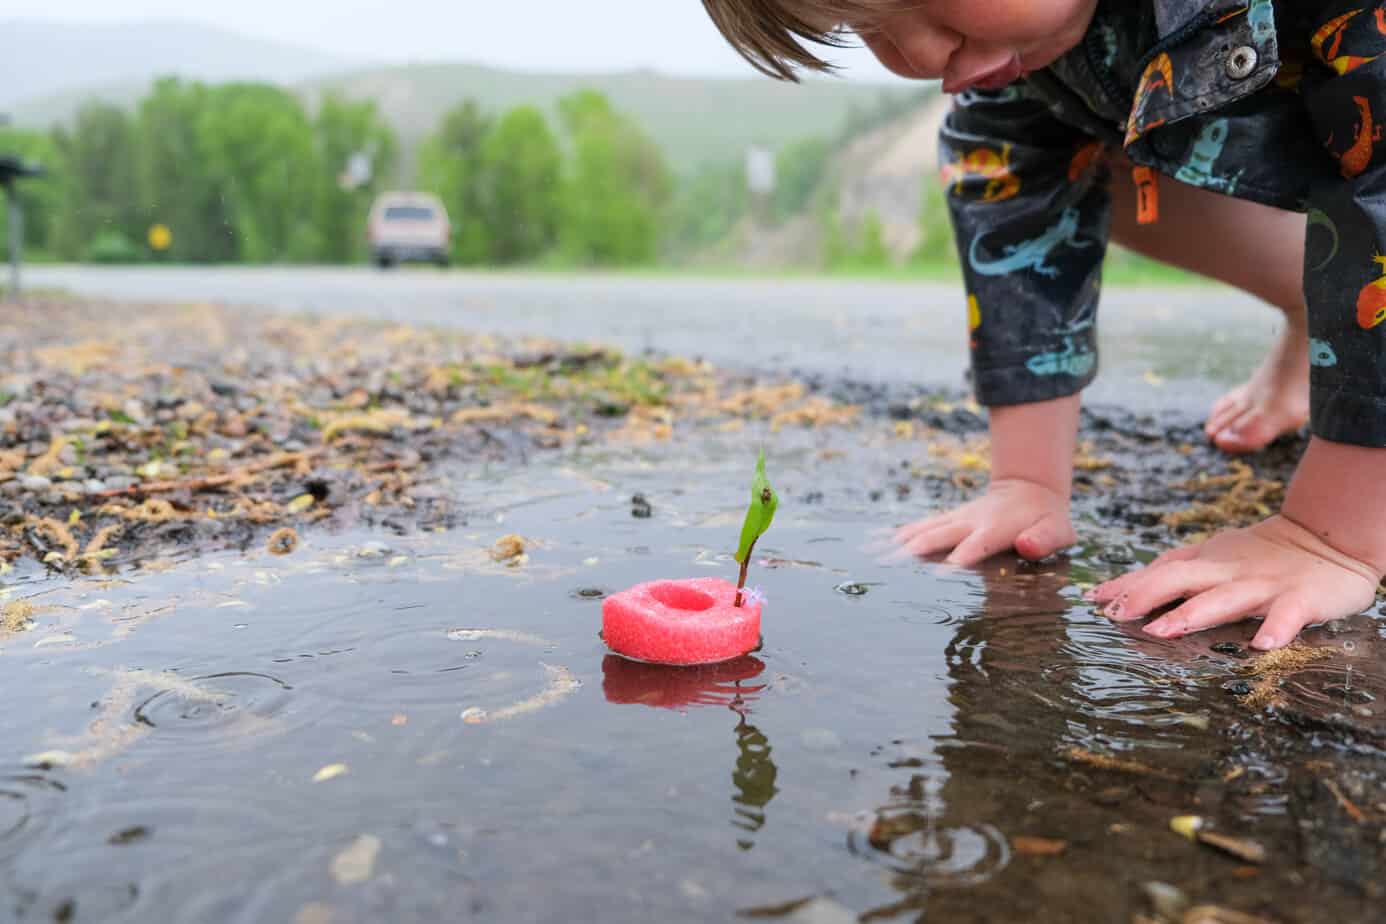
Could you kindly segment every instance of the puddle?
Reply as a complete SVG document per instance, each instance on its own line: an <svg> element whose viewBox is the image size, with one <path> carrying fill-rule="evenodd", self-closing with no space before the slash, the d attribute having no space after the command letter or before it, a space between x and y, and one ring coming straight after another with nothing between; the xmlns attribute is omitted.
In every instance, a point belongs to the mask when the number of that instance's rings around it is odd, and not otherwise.
<svg viewBox="0 0 1386 924"><path fill-rule="evenodd" d="M1125 920L1149 910L1142 883L1175 883L1192 899L1286 920L1362 920L1373 903L1383 807L1380 715L1386 704L1380 627L1366 617L1307 638L1334 653L1277 681L1278 705L1249 710L1223 687L1245 676L1248 626L1162 643L1094 615L1078 589L1118 571L1109 535L1073 560L1031 565L1002 560L978 574L914 562L883 563L871 549L872 531L918 512L895 493L864 503L862 462L801 451L771 464L782 497L826 494L826 502L784 505L750 575L768 597L761 650L726 664L669 670L612 656L597 637L603 596L649 578L735 573L726 553L736 530L719 519L743 503L739 477L714 465L612 455L588 459L579 490L571 471L489 472L461 484L470 526L437 535L309 534L294 555L209 555L127 581L18 584L45 604L33 629L0 642L1 688L10 706L0 767L0 915L34 920L431 921L483 916L500 921L806 919L810 909L865 920L1036 920ZM1268 848L1264 871L1172 833L1168 819L1190 813ZM504 534L527 536L526 562L498 565L487 551ZM1121 562L1150 557L1137 536L1123 536ZM647 499L650 516L631 517L634 495Z"/></svg>

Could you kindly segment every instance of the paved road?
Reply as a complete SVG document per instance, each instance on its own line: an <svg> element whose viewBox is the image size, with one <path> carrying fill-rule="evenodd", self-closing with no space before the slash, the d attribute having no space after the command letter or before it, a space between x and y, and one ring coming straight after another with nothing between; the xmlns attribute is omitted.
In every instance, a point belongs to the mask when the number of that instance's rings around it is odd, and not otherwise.
<svg viewBox="0 0 1386 924"><path fill-rule="evenodd" d="M728 280L657 277L409 271L382 272L363 268L127 268L44 266L29 269L25 280L32 287L57 287L88 296L168 302L211 301L284 311L355 315L452 326L495 333L535 333L615 344L629 350L651 348L706 357L718 363L845 373L861 378L960 385L966 360L960 289L946 284L828 280ZM1103 373L1091 397L1149 407L1176 405L1198 411L1224 386L1245 376L1268 344L1279 320L1271 310L1245 297L1216 288L1111 289L1105 296L1101 319Z"/></svg>

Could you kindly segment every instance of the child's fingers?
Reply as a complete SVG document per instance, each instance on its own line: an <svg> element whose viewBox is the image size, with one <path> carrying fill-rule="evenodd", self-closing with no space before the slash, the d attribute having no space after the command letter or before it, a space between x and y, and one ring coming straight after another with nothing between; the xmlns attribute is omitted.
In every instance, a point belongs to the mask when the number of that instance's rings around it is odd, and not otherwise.
<svg viewBox="0 0 1386 924"><path fill-rule="evenodd" d="M960 542L947 558L945 563L962 567L969 568L1011 547L1011 542L999 540L996 533L978 528Z"/></svg>
<svg viewBox="0 0 1386 924"><path fill-rule="evenodd" d="M1104 612L1110 618L1117 621L1128 621L1143 618L1154 609L1178 599L1201 593L1226 581L1236 572L1229 564L1200 561L1176 561L1157 567L1153 566L1135 574Z"/></svg>
<svg viewBox="0 0 1386 924"><path fill-rule="evenodd" d="M1284 647L1294 640L1305 626L1320 619L1313 609L1300 599L1290 594L1282 594L1273 601L1261 628L1250 643L1253 648L1268 651Z"/></svg>
<svg viewBox="0 0 1386 924"><path fill-rule="evenodd" d="M923 533L947 523L954 518L956 511L951 511L907 524L897 529L894 533L893 539L898 544L905 544L911 541Z"/></svg>
<svg viewBox="0 0 1386 924"><path fill-rule="evenodd" d="M1068 517L1051 513L1023 531L1015 540L1015 549L1022 557L1032 560L1042 559L1074 544L1076 540L1076 535Z"/></svg>
<svg viewBox="0 0 1386 924"><path fill-rule="evenodd" d="M1160 638L1176 638L1218 625L1239 621L1259 612L1264 612L1266 604L1274 597L1274 587L1269 581L1243 581L1218 586L1199 594L1168 613L1142 627L1145 633Z"/></svg>
<svg viewBox="0 0 1386 924"><path fill-rule="evenodd" d="M954 549L972 530L972 525L961 521L952 521L941 525L935 529L921 533L909 542L903 545L895 557L922 557Z"/></svg>
<svg viewBox="0 0 1386 924"><path fill-rule="evenodd" d="M1167 551L1156 558L1148 565L1143 568L1128 572L1112 580L1098 585L1090 590L1085 596L1088 601L1103 604L1113 600L1128 590L1132 583L1140 580L1155 568L1172 563L1191 560L1198 555L1199 550L1197 545L1190 545Z"/></svg>

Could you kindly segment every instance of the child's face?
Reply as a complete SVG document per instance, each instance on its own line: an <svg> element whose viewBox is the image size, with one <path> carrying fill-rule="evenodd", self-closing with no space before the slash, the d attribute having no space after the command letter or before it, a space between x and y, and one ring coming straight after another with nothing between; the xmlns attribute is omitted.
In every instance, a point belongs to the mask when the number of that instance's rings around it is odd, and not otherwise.
<svg viewBox="0 0 1386 924"><path fill-rule="evenodd" d="M955 93L972 86L995 90L1031 71L1045 67L1079 43L1091 22L1098 0L923 0L916 8L884 13L875 22L850 24L887 68L904 76L925 79L943 78L945 92Z"/></svg>

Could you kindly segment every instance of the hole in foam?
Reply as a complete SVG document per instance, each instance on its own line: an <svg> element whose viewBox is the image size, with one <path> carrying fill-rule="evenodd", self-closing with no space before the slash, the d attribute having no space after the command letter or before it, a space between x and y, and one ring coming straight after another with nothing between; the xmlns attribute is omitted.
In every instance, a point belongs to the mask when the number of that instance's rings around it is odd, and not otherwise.
<svg viewBox="0 0 1386 924"><path fill-rule="evenodd" d="M672 609L693 612L704 611L714 607L715 600L705 592L673 582L657 584L650 588L650 594L658 602Z"/></svg>

